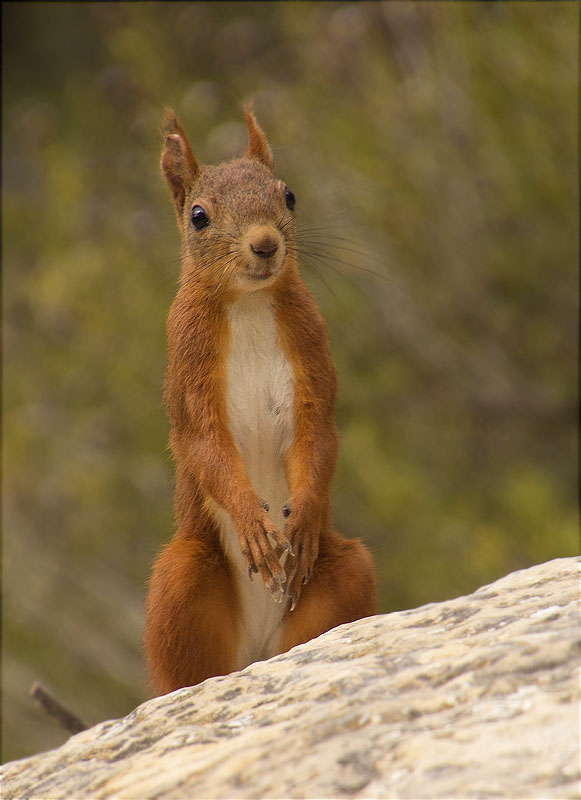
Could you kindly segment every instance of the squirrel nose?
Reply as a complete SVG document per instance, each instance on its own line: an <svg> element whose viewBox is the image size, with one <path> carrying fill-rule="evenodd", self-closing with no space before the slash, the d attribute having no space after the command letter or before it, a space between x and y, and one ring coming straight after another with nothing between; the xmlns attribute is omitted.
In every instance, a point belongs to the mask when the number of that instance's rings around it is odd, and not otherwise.
<svg viewBox="0 0 581 800"><path fill-rule="evenodd" d="M275 240L268 236L264 236L257 240L250 243L250 248L254 254L263 259L267 259L276 253L278 248L278 244Z"/></svg>

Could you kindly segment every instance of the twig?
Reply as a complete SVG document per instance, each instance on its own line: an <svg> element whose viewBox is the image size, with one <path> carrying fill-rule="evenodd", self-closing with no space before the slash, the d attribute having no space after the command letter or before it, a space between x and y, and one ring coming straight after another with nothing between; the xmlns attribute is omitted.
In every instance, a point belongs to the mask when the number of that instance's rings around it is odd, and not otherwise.
<svg viewBox="0 0 581 800"><path fill-rule="evenodd" d="M71 734L75 734L87 729L87 725L71 711L62 705L59 700L52 695L47 689L38 682L34 682L30 690L30 694L41 708L42 708L62 726L65 730Z"/></svg>

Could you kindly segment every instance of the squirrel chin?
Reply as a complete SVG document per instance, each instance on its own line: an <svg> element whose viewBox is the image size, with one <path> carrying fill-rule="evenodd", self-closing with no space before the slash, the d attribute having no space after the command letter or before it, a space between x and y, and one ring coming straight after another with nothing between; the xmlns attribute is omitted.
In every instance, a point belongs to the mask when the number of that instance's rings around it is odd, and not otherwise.
<svg viewBox="0 0 581 800"><path fill-rule="evenodd" d="M249 293L269 287L273 285L279 276L279 272L276 272L264 277L259 275L251 275L249 274L239 277L237 281L237 288L246 293Z"/></svg>
<svg viewBox="0 0 581 800"><path fill-rule="evenodd" d="M284 270L285 260L281 264L272 266L261 266L261 271L255 270L248 268L242 272L238 273L236 280L237 287L242 290L251 292L271 286L276 282Z"/></svg>

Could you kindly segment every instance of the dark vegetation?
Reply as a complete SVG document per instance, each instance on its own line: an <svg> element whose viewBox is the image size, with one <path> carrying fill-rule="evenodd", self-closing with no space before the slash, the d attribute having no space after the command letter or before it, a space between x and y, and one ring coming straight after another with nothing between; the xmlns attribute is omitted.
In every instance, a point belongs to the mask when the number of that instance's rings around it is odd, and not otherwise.
<svg viewBox="0 0 581 800"><path fill-rule="evenodd" d="M201 161L210 163L240 153L245 135L240 105L250 99L274 149L278 171L296 194L305 276L326 316L341 385L338 412L341 448L334 494L336 526L349 536L364 536L375 553L383 613L456 596L512 570L577 551L576 472L578 257L578 3L4 3L3 7L4 526L4 756L11 759L60 744L64 736L27 696L33 680L42 680L89 723L125 714L146 697L140 648L144 587L154 554L171 532L172 475L161 392L165 363L164 322L178 276L178 239L167 191L157 173L162 107L175 106Z"/></svg>

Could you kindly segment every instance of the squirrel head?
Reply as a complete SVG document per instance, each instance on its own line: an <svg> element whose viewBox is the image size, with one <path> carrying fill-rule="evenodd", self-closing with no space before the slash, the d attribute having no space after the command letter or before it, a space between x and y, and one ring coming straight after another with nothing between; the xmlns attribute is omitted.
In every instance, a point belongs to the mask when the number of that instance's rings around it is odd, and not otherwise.
<svg viewBox="0 0 581 800"><path fill-rule="evenodd" d="M215 166L200 166L192 151L184 131L173 111L167 111L164 127L164 147L161 159L161 171L169 187L182 238L183 278L195 280L204 285L247 292L271 286L289 269L294 268L295 237L294 196L288 187L274 176L272 151L250 108L245 107L244 111L248 132L248 146L241 157Z"/></svg>

